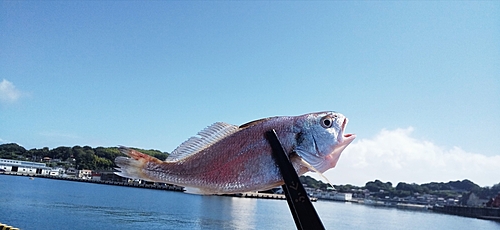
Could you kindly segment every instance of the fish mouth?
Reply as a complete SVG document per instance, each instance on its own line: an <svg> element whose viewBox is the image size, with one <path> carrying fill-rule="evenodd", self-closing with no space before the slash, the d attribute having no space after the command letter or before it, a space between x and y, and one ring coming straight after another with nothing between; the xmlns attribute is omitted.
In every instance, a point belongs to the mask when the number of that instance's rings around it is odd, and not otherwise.
<svg viewBox="0 0 500 230"><path fill-rule="evenodd" d="M349 119L345 118L344 118L338 138L338 143L334 148L332 152L325 158L326 162L328 162L328 166L325 168L320 169L319 171L322 172L326 171L327 169L335 167L339 159L342 152L356 137L356 135L351 133L350 133L345 134L344 132Z"/></svg>
<svg viewBox="0 0 500 230"><path fill-rule="evenodd" d="M338 139L339 144L345 144L345 146L344 148L348 145L355 139L356 135L351 133L346 133L348 134L343 133L345 132L346 125L347 127L348 119L346 118L345 117L341 126L341 131L339 136ZM348 143L345 143L346 142Z"/></svg>

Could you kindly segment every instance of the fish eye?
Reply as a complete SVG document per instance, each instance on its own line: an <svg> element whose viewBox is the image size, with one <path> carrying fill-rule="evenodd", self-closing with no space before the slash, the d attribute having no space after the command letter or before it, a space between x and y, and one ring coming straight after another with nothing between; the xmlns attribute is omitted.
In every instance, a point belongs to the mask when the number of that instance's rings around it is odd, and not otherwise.
<svg viewBox="0 0 500 230"><path fill-rule="evenodd" d="M330 116L326 116L322 118L320 122L321 126L324 128L328 128L332 127L333 123L333 119Z"/></svg>

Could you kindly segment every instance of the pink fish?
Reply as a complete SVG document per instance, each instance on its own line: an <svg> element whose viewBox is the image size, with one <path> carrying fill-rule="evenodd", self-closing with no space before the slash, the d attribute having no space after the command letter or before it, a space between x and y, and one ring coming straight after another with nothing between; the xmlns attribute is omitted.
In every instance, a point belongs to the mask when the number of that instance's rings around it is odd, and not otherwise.
<svg viewBox="0 0 500 230"><path fill-rule="evenodd" d="M321 173L336 166L342 151L355 139L355 134L343 134L348 120L343 114L332 112L321 112L295 116L285 116L266 118L254 121L238 126L220 122L214 123L183 143L172 152L164 162L160 160L132 149L121 147L122 152L130 157L117 157L114 162L119 166L117 174L124 177L173 184L186 187L190 192L201 194L225 194L264 190L279 186L284 183L279 170L272 155L271 147L265 136L265 132L271 129L275 130L297 173L301 175L309 171L314 171Z"/></svg>

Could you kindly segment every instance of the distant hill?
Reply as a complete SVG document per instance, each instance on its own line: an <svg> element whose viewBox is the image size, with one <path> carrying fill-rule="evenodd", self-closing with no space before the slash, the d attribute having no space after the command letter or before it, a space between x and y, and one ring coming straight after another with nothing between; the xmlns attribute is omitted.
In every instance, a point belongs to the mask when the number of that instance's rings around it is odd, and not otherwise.
<svg viewBox="0 0 500 230"><path fill-rule="evenodd" d="M51 167L59 166L67 168L72 167L79 169L102 170L110 170L116 167L113 160L118 156L124 156L120 152L117 147L99 147L93 148L88 146L60 147L52 149L46 147L39 149L33 149L27 150L23 147L14 143L0 145L0 158L40 162L44 161ZM135 149L141 152L155 157L164 161L169 154L156 150Z"/></svg>
<svg viewBox="0 0 500 230"><path fill-rule="evenodd" d="M365 186L360 187L347 184L348 185L334 185L336 190L340 192L347 192L354 193L366 190L377 197L383 198L387 196L391 198L396 197L401 197L414 196L417 194L427 194L436 195L440 197L455 197L460 194L466 194L472 192L484 199L495 197L496 195L500 193L500 183L496 184L491 187L481 187L469 180L442 182L434 182L422 184L409 184L404 182L400 182L394 187L391 182L383 182L379 180L366 182ZM300 176L301 182L309 187L323 190L330 186L309 176Z"/></svg>

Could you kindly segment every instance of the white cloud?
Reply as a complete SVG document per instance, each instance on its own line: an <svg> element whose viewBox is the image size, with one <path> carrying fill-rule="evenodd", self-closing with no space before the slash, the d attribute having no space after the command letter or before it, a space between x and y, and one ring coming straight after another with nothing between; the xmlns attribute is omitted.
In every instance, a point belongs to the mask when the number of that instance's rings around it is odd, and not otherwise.
<svg viewBox="0 0 500 230"><path fill-rule="evenodd" d="M481 186L491 186L500 182L498 175L500 156L488 156L467 152L457 147L447 149L428 141L417 139L411 136L414 128L410 127L406 129L383 130L372 139L361 139L353 143L344 150L336 168L328 170L325 174L333 184L344 184L363 185L367 182L377 179L385 182L390 181L394 186L399 182L416 183L441 182L468 179Z"/></svg>
<svg viewBox="0 0 500 230"><path fill-rule="evenodd" d="M0 102L9 103L15 102L16 101L21 97L22 93L22 92L17 89L16 88L13 83L5 79L3 79L0 83Z"/></svg>
<svg viewBox="0 0 500 230"><path fill-rule="evenodd" d="M18 100L21 96L22 95L21 91L17 90L13 83L4 79L0 82L0 102L14 102Z"/></svg>

